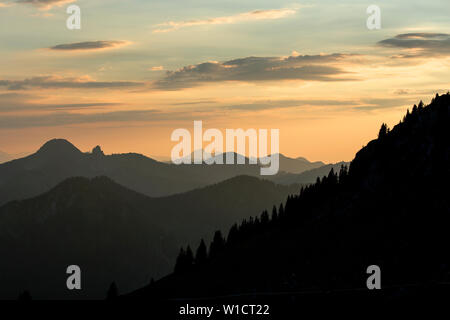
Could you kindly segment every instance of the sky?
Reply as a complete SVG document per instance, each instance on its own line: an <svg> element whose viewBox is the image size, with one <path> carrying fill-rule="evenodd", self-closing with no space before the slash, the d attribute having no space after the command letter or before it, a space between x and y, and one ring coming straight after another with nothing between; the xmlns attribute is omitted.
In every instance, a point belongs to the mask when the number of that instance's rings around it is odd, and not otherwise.
<svg viewBox="0 0 450 320"><path fill-rule="evenodd" d="M201 120L205 129L280 129L280 152L291 157L305 157L312 161L334 162L351 160L359 149L376 136L382 122L392 126L399 122L408 108L422 100L427 104L436 93L444 93L449 90L450 50L450 2L446 0L334 1L196 0L0 0L0 150L12 154L35 151L49 139L65 138L85 152L100 144L105 153L137 152L156 157L168 157L175 144L169 139L176 128L185 128L193 132L193 120ZM381 11L381 29L367 29L367 7L377 4ZM66 11L70 5L78 5L81 11L81 30L67 29L66 22L70 15Z"/></svg>

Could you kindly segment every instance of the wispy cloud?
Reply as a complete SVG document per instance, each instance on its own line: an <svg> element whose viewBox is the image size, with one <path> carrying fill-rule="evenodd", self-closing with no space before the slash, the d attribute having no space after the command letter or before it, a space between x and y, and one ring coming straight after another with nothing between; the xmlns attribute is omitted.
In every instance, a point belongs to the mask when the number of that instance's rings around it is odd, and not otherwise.
<svg viewBox="0 0 450 320"><path fill-rule="evenodd" d="M371 111L381 109L386 109L402 107L410 105L417 100L415 97L405 96L404 97L390 98L372 98L364 97L352 99L281 99L259 100L247 103L218 105L214 108L208 107L209 111L224 110L251 111L260 111L276 109L297 108L324 108L335 111L346 111L350 110L359 111Z"/></svg>
<svg viewBox="0 0 450 320"><path fill-rule="evenodd" d="M301 107L318 106L322 107L327 106L327 107L346 106L355 106L359 105L358 101L354 100L319 100L309 99L311 100L303 99L289 99L285 100L265 100L248 103L230 105L226 105L219 108L231 110L242 110L255 111L275 109L286 108L294 108Z"/></svg>
<svg viewBox="0 0 450 320"><path fill-rule="evenodd" d="M208 25L216 25L231 24L243 22L265 20L272 20L285 18L289 16L294 15L298 10L298 8L286 8L282 9L262 10L256 10L252 11L229 16L216 17L204 19L183 21L171 21L156 25L156 29L152 31L155 33L169 32L177 30L182 28L195 26Z"/></svg>
<svg viewBox="0 0 450 320"><path fill-rule="evenodd" d="M359 55L336 53L338 54L304 55L300 55L296 54L288 57L248 57L222 62L206 62L195 65L187 66L175 71L168 71L164 78L155 82L155 88L159 89L174 90L192 87L205 83L231 81L255 82L285 80L337 81L352 80L348 75L347 71L341 69L340 64L344 61L350 62Z"/></svg>
<svg viewBox="0 0 450 320"><path fill-rule="evenodd" d="M14 3L10 2L0 2L0 8L2 8L9 7L14 5Z"/></svg>
<svg viewBox="0 0 450 320"><path fill-rule="evenodd" d="M120 106L122 103L110 102L100 102L96 101L92 102L91 101L74 103L53 103L51 104L38 102L42 97L26 92L9 92L0 94L0 113L5 114L13 112L30 111L59 111L63 110L68 111L74 111L84 109L101 109L114 106Z"/></svg>
<svg viewBox="0 0 450 320"><path fill-rule="evenodd" d="M160 71L164 70L164 67L162 66L154 66L150 68L149 67L148 71Z"/></svg>
<svg viewBox="0 0 450 320"><path fill-rule="evenodd" d="M394 57L398 58L413 58L420 57L443 56L450 56L450 34L444 33L428 33L422 32L420 33L409 33L396 35L395 37L386 39L379 42L377 45L388 48L396 48L404 50L406 52Z"/></svg>
<svg viewBox="0 0 450 320"><path fill-rule="evenodd" d="M54 7L57 6L59 7L67 4L70 3L76 2L76 0L17 0L16 3L29 4L34 6L41 10L49 10Z"/></svg>
<svg viewBox="0 0 450 320"><path fill-rule="evenodd" d="M361 104L358 106L353 108L353 110L358 111L372 111L376 110L385 109L399 108L408 107L412 104L417 101L415 97L405 97L401 98L366 98L361 100Z"/></svg>
<svg viewBox="0 0 450 320"><path fill-rule="evenodd" d="M6 87L9 90L24 90L32 88L51 89L65 88L80 89L103 89L126 88L140 87L145 85L145 82L131 81L96 81L87 76L83 77L63 77L52 75L44 76L34 77L22 80L0 80L0 86Z"/></svg>
<svg viewBox="0 0 450 320"><path fill-rule="evenodd" d="M183 112L166 112L154 109L149 109L145 110L110 111L97 113L54 112L49 114L19 115L2 115L0 118L0 128L18 128L41 127L51 127L71 125L97 123L125 123L129 126L132 126L132 122L141 123L167 121L195 119L196 115L189 111Z"/></svg>
<svg viewBox="0 0 450 320"><path fill-rule="evenodd" d="M110 41L100 40L98 41L90 41L73 43L61 44L48 48L48 49L56 51L88 51L97 50L110 49L120 47L131 43L127 41Z"/></svg>

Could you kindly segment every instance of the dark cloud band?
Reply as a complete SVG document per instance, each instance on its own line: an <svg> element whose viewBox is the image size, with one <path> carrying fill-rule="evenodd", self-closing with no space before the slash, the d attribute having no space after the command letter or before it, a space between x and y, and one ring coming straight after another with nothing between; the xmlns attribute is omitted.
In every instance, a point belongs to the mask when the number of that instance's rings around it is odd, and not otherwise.
<svg viewBox="0 0 450 320"><path fill-rule="evenodd" d="M222 62L206 62L195 65L187 66L175 71L168 71L165 77L155 83L155 87L159 89L173 90L192 87L205 83L232 81L254 82L263 81L292 80L333 81L354 80L347 76L347 72L339 67L339 61L347 60L358 55L344 54L328 54L326 55L298 55L286 57L248 57Z"/></svg>
<svg viewBox="0 0 450 320"><path fill-rule="evenodd" d="M54 6L61 6L69 3L76 2L76 0L17 0L14 2L18 3L34 5L35 6L45 10L51 9Z"/></svg>
<svg viewBox="0 0 450 320"><path fill-rule="evenodd" d="M102 81L95 81L76 78L62 78L50 76L45 76L41 77L37 77L21 80L0 80L0 86L6 87L9 90L25 90L31 88L40 88L44 89L59 88L86 89L103 89L126 88L140 87L146 84L142 82L132 81L112 81L108 82Z"/></svg>
<svg viewBox="0 0 450 320"><path fill-rule="evenodd" d="M61 51L68 51L89 50L98 50L112 48L124 45L128 42L122 41L86 41L88 42L83 42L63 44L57 45L49 48L50 50Z"/></svg>
<svg viewBox="0 0 450 320"><path fill-rule="evenodd" d="M409 49L416 49L415 52L400 56L406 58L417 57L446 56L450 55L450 34L442 33L408 33L406 34L400 34L392 38L389 38L378 42L379 46L390 48Z"/></svg>

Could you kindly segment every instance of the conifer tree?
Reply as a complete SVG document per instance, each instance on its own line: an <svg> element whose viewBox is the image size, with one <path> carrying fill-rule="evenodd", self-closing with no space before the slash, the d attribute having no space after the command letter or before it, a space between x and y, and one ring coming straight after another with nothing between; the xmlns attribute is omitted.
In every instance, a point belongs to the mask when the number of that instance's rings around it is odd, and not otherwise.
<svg viewBox="0 0 450 320"><path fill-rule="evenodd" d="M192 251L189 245L188 244L186 251L185 260L184 265L185 263L184 268L186 270L188 269L193 265L194 261L194 256Z"/></svg>
<svg viewBox="0 0 450 320"><path fill-rule="evenodd" d="M238 241L239 233L239 229L237 224L234 224L229 231L227 239L227 246L232 245Z"/></svg>
<svg viewBox="0 0 450 320"><path fill-rule="evenodd" d="M198 265L204 265L207 260L207 248L205 243L203 239L202 238L199 246L196 252L195 259L195 264Z"/></svg>
<svg viewBox="0 0 450 320"><path fill-rule="evenodd" d="M31 293L30 295L29 291L25 291L23 292L19 295L18 300L22 302L30 301L32 300Z"/></svg>
<svg viewBox="0 0 450 320"><path fill-rule="evenodd" d="M177 273L182 272L184 268L186 258L186 254L184 250L184 248L181 248L178 256L177 257L175 265L174 272Z"/></svg>
<svg viewBox="0 0 450 320"><path fill-rule="evenodd" d="M264 210L262 214L261 213L261 217L260 221L262 225L266 225L268 224L270 219L267 210Z"/></svg>
<svg viewBox="0 0 450 320"><path fill-rule="evenodd" d="M346 183L348 175L348 167L346 165L342 165L340 169L339 176L339 183L344 184Z"/></svg>
<svg viewBox="0 0 450 320"><path fill-rule="evenodd" d="M418 109L418 110L422 110L424 106L424 104L422 100L419 102Z"/></svg>
<svg viewBox="0 0 450 320"><path fill-rule="evenodd" d="M279 219L283 219L284 217L284 208L282 203L281 203L279 208L278 215Z"/></svg>
<svg viewBox="0 0 450 320"><path fill-rule="evenodd" d="M389 131L388 127L386 123L383 123L379 131L378 138L381 139L387 136L387 135Z"/></svg>
<svg viewBox="0 0 450 320"><path fill-rule="evenodd" d="M115 300L118 296L118 290L117 286L115 282L112 282L107 292L107 300Z"/></svg>
<svg viewBox="0 0 450 320"><path fill-rule="evenodd" d="M272 222L273 222L277 221L278 217L277 209L275 205L274 205L272 209Z"/></svg>
<svg viewBox="0 0 450 320"><path fill-rule="evenodd" d="M225 246L225 241L220 230L219 230L217 231L216 231L212 242L210 246L210 257L213 258L218 255L224 250Z"/></svg>
<svg viewBox="0 0 450 320"><path fill-rule="evenodd" d="M338 181L337 176L334 172L334 170L332 167L331 169L328 176L328 183L332 185L337 184Z"/></svg>

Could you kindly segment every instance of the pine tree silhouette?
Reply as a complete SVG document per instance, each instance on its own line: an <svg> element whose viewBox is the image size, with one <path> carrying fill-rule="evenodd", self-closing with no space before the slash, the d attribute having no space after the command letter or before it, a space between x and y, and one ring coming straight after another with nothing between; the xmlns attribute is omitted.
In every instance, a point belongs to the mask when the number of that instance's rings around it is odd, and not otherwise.
<svg viewBox="0 0 450 320"><path fill-rule="evenodd" d="M177 257L175 265L174 272L177 273L183 272L185 268L186 254L184 250L184 248L181 248L178 256Z"/></svg>
<svg viewBox="0 0 450 320"><path fill-rule="evenodd" d="M238 225L235 223L230 229L228 234L227 241L227 246L233 246L234 244L239 242L239 236L240 234Z"/></svg>
<svg viewBox="0 0 450 320"><path fill-rule="evenodd" d="M271 218L272 222L276 222L278 218L278 215L276 206L274 205L272 209L272 214Z"/></svg>
<svg viewBox="0 0 450 320"><path fill-rule="evenodd" d="M387 135L389 131L388 127L386 123L383 123L379 131L378 138L381 139L387 136ZM416 108L417 110L417 106L413 106ZM415 112L413 108L413 113Z"/></svg>
<svg viewBox="0 0 450 320"><path fill-rule="evenodd" d="M280 219L284 218L284 208L282 202L279 207L278 214L278 218Z"/></svg>
<svg viewBox="0 0 450 320"><path fill-rule="evenodd" d="M118 290L117 286L115 282L112 282L107 292L107 295L106 299L109 300L115 300L118 296Z"/></svg>
<svg viewBox="0 0 450 320"><path fill-rule="evenodd" d="M18 297L18 301L25 302L30 301L32 300L31 293L30 295L29 291L25 291L21 293L20 293Z"/></svg>
<svg viewBox="0 0 450 320"><path fill-rule="evenodd" d="M220 254L224 250L225 246L225 241L220 230L219 230L215 232L213 240L210 246L210 249L209 254L211 258L214 258Z"/></svg>
<svg viewBox="0 0 450 320"><path fill-rule="evenodd" d="M203 239L202 238L199 246L196 252L195 259L195 265L202 265L206 263L208 257L207 254L207 248L205 243Z"/></svg>
<svg viewBox="0 0 450 320"><path fill-rule="evenodd" d="M194 261L194 256L192 251L190 247L191 246L187 246L185 258L185 264L184 269L186 270L188 269L193 265Z"/></svg>
<svg viewBox="0 0 450 320"><path fill-rule="evenodd" d="M261 218L260 223L265 226L266 225L269 223L270 219L269 215L267 211L268 210L264 210L262 214L261 213Z"/></svg>

